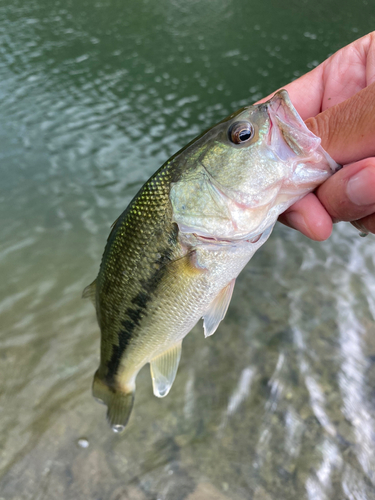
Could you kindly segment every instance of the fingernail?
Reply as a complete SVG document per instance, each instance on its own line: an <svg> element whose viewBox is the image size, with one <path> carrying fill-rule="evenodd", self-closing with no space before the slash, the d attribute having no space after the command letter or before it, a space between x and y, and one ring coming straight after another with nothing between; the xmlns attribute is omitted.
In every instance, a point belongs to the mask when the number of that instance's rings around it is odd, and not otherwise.
<svg viewBox="0 0 375 500"><path fill-rule="evenodd" d="M361 206L375 204L375 169L367 167L362 170L356 175L349 180L347 184L346 191L347 195L351 202L356 205Z"/></svg>

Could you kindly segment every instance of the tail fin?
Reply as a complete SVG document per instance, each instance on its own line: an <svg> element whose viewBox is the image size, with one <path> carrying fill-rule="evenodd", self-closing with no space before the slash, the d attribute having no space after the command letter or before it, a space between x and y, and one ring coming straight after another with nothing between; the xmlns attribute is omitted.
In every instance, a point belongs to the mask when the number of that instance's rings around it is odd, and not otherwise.
<svg viewBox="0 0 375 500"><path fill-rule="evenodd" d="M92 390L93 396L101 402L107 405L107 419L113 431L118 433L123 431L128 422L134 403L134 391L130 392L124 392L118 389L111 387L102 380L96 371L94 378Z"/></svg>

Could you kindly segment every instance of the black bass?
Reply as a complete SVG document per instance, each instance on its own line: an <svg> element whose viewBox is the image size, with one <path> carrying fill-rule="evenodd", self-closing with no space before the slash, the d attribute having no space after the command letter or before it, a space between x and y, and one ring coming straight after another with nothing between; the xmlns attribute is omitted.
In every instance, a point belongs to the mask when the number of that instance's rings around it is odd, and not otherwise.
<svg viewBox="0 0 375 500"><path fill-rule="evenodd" d="M320 139L309 131L293 106L286 91L281 89L266 103L242 108L194 140L171 158L148 180L115 223L108 239L97 279L84 290L83 296L93 299L101 332L101 359L93 384L93 396L107 405L107 418L114 432L121 432L128 421L133 405L137 374L146 363L150 363L154 395L161 397L167 396L175 378L181 354L182 340L202 317L205 336L212 335L225 315L232 295L235 279L256 251L268 238L279 215L296 201L314 189L336 171L339 167L320 146Z"/></svg>

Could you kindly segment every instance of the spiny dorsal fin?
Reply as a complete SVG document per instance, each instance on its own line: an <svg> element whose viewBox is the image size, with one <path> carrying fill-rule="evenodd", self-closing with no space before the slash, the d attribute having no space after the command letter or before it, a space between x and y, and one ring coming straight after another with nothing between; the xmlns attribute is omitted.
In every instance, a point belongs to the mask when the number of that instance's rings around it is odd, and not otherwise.
<svg viewBox="0 0 375 500"><path fill-rule="evenodd" d="M153 386L154 395L158 397L163 397L167 395L171 388L175 378L181 355L181 342L180 342L174 346L155 358L150 363L150 368Z"/></svg>
<svg viewBox="0 0 375 500"><path fill-rule="evenodd" d="M224 318L228 308L232 295L235 282L234 278L227 286L222 289L212 302L209 307L209 308L203 316L204 324L204 331L205 337L212 335L218 327L220 322Z"/></svg>
<svg viewBox="0 0 375 500"><path fill-rule="evenodd" d="M111 228L112 230L114 228L121 216L120 216L112 223Z"/></svg>
<svg viewBox="0 0 375 500"><path fill-rule="evenodd" d="M119 220L121 216L121 214L112 224L111 226L111 230L108 236L107 241L108 242L110 240L111 236L115 229L116 225Z"/></svg>
<svg viewBox="0 0 375 500"><path fill-rule="evenodd" d="M96 278L93 282L84 289L82 294L82 298L86 299L90 299L94 306L96 305Z"/></svg>

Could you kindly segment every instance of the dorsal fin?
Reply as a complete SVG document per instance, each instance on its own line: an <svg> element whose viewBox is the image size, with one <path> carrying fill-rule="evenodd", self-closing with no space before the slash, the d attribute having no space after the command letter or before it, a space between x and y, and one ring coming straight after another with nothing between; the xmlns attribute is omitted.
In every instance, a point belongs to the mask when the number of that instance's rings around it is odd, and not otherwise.
<svg viewBox="0 0 375 500"><path fill-rule="evenodd" d="M150 361L150 368L153 386L154 395L158 397L163 397L167 395L171 388L175 378L181 355L181 342L180 342Z"/></svg>
<svg viewBox="0 0 375 500"><path fill-rule="evenodd" d="M111 236L115 229L116 225L119 220L121 216L121 215L112 223L110 232L108 236L107 241L109 241Z"/></svg>
<svg viewBox="0 0 375 500"><path fill-rule="evenodd" d="M86 299L90 299L92 303L96 306L96 278L93 282L84 289L82 294L82 298Z"/></svg>
<svg viewBox="0 0 375 500"><path fill-rule="evenodd" d="M235 282L234 278L227 286L222 289L212 302L209 307L209 308L203 316L204 324L204 331L205 337L212 335L218 327L220 322L224 318L228 308L232 295Z"/></svg>

